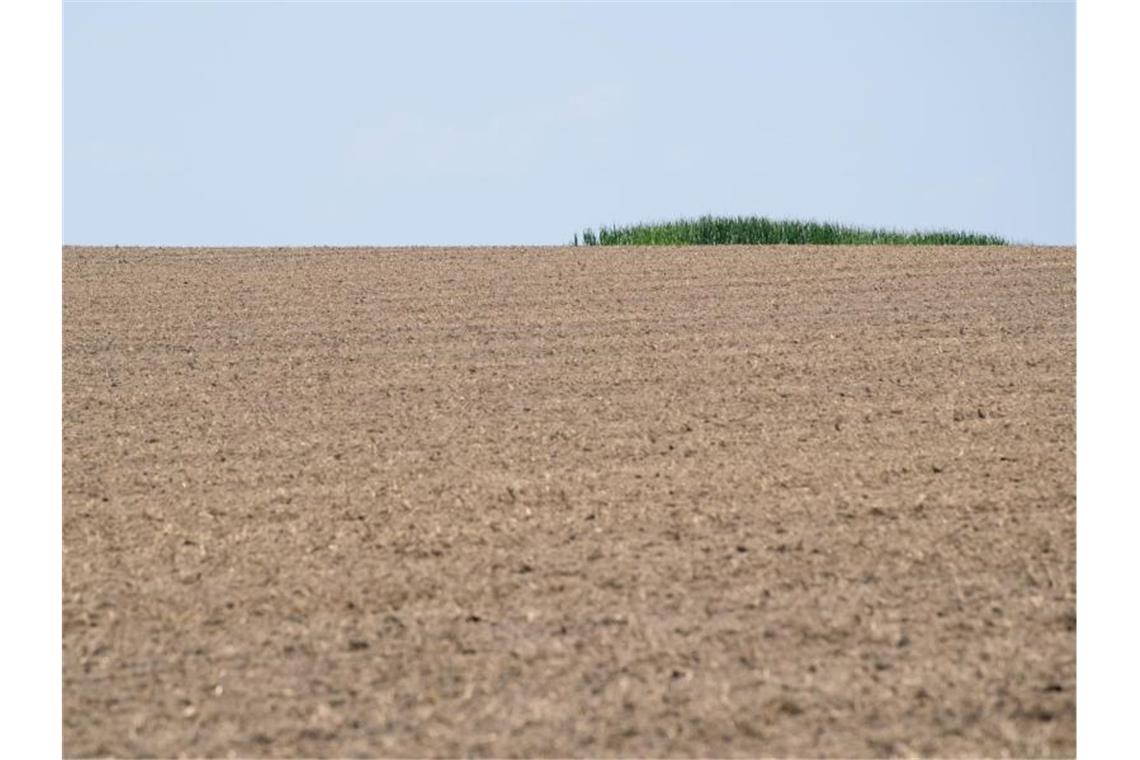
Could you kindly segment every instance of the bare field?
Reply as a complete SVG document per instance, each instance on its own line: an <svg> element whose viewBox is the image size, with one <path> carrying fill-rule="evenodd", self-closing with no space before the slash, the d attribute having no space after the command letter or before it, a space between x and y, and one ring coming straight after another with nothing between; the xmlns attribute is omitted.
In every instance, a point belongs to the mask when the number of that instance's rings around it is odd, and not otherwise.
<svg viewBox="0 0 1140 760"><path fill-rule="evenodd" d="M1072 248L868 248L121 249L64 248L63 737L66 756L245 756L789 756L1072 756L1075 752L1075 254Z"/></svg>

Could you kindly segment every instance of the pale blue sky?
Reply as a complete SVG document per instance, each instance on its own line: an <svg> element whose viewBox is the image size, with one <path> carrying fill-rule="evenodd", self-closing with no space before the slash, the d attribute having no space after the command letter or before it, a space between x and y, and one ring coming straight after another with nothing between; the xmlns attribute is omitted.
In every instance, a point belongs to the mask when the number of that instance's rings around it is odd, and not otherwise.
<svg viewBox="0 0 1140 760"><path fill-rule="evenodd" d="M582 227L712 213L824 219L874 226L964 228L1042 244L1075 243L1075 9L1065 4L896 3L705 5L455 5L66 2L64 14L64 241L69 244L260 245L317 244L561 244Z"/></svg>

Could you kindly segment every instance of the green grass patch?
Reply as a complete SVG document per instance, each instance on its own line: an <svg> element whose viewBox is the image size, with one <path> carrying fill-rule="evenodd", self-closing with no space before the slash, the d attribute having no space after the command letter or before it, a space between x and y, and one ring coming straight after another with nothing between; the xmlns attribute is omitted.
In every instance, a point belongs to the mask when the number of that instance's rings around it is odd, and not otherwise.
<svg viewBox="0 0 1140 760"><path fill-rule="evenodd" d="M618 226L602 226L596 232L588 227L581 235L583 245L775 245L779 244L842 245L1007 245L1007 241L999 236L952 230L902 231L891 229L857 227L825 222L789 220L775 220L763 217L716 217L708 215L699 218Z"/></svg>

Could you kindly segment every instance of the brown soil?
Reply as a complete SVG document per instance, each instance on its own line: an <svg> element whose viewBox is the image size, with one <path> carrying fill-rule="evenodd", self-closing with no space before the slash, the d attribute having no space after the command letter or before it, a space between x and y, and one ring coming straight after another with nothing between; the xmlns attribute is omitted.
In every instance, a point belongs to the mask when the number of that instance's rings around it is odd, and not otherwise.
<svg viewBox="0 0 1140 760"><path fill-rule="evenodd" d="M67 756L780 755L1074 755L1075 747L1074 249L1068 248L724 248L669 249L64 249L63 737Z"/></svg>

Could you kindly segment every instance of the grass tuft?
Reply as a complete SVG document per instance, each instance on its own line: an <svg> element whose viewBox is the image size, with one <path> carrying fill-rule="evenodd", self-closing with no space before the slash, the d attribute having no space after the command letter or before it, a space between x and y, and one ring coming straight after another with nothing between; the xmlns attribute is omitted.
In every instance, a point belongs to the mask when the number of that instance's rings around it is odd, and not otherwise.
<svg viewBox="0 0 1140 760"><path fill-rule="evenodd" d="M827 222L788 220L775 220L763 217L716 217L708 215L699 218L618 226L601 226L596 233L590 228L582 233L583 245L727 245L740 244L753 245L796 244L827 245L1007 245L1007 241L999 236L951 230L907 231L877 228L864 228Z"/></svg>

